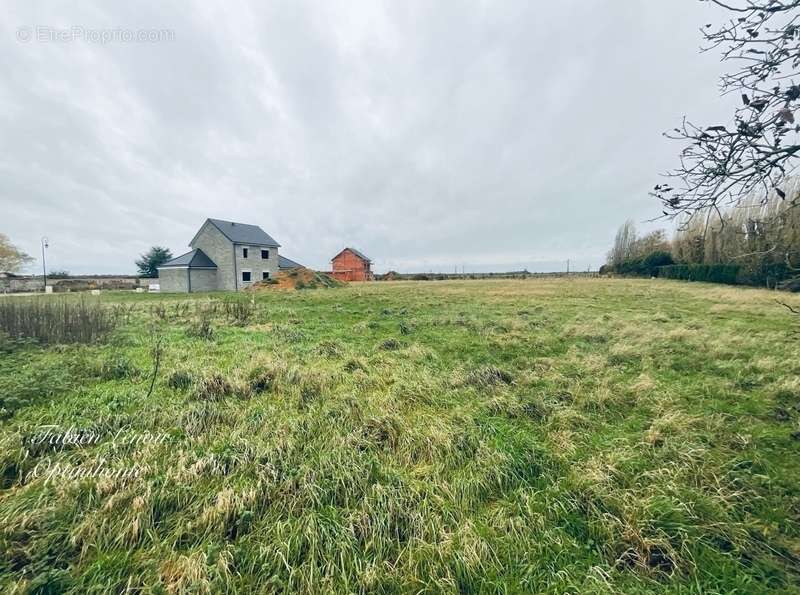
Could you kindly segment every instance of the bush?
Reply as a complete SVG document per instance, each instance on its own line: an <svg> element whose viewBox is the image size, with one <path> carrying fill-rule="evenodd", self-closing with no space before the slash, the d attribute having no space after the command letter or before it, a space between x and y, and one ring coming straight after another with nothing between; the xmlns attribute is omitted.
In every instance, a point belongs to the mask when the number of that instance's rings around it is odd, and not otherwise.
<svg viewBox="0 0 800 595"><path fill-rule="evenodd" d="M737 284L740 267L739 265L719 264L681 264L677 265L662 266L658 268L658 276L666 278L693 281L707 282L729 284Z"/></svg>
<svg viewBox="0 0 800 595"><path fill-rule="evenodd" d="M665 251L655 251L643 257L626 260L616 267L615 272L624 275L653 277L651 276L658 276L660 267L668 266L674 263L673 259L670 253Z"/></svg>
<svg viewBox="0 0 800 595"><path fill-rule="evenodd" d="M744 266L740 269L737 281L742 284L773 288L782 286L786 281L796 277L796 271L791 270L785 262L760 262L754 265Z"/></svg>
<svg viewBox="0 0 800 595"><path fill-rule="evenodd" d="M645 273L650 276L657 276L659 267L673 265L674 261L672 256L669 252L663 251L656 251L646 256L643 261L643 268Z"/></svg>

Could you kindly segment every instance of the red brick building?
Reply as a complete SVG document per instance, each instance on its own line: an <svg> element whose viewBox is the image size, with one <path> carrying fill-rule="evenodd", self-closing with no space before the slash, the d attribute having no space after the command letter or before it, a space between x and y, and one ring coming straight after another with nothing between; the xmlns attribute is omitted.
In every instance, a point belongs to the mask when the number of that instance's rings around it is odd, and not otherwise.
<svg viewBox="0 0 800 595"><path fill-rule="evenodd" d="M332 259L332 276L337 279L344 281L369 281L374 279L371 269L371 260L358 250L349 247L344 249Z"/></svg>

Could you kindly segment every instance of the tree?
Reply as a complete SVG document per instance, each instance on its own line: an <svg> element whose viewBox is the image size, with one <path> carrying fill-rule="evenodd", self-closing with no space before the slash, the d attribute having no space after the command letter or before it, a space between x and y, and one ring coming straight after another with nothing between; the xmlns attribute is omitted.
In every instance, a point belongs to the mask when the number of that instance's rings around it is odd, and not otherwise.
<svg viewBox="0 0 800 595"><path fill-rule="evenodd" d="M171 251L166 248L158 246L154 246L147 252L141 255L139 259L135 263L138 268L139 273L141 277L156 278L158 275L157 268L173 258Z"/></svg>
<svg viewBox="0 0 800 595"><path fill-rule="evenodd" d="M33 261L34 259L11 243L9 237L0 232L0 271L9 272L18 272L26 265Z"/></svg>
<svg viewBox="0 0 800 595"><path fill-rule="evenodd" d="M613 268L617 268L624 262L632 258L634 245L637 239L637 232L634 224L631 220L627 220L619 229L615 237L614 244L612 249L608 256L609 263Z"/></svg>
<svg viewBox="0 0 800 595"><path fill-rule="evenodd" d="M772 287L800 287L800 280L794 278L800 270L800 210L791 205L795 202L800 202L800 180L793 179L786 182L787 200L773 194L766 202L754 196L741 201L737 206L722 209L703 219L696 218L678 229L672 242L674 255L677 261L688 264L723 265L737 265L740 269L739 282Z"/></svg>
<svg viewBox="0 0 800 595"><path fill-rule="evenodd" d="M650 232L640 237L632 221L628 220L619 229L616 235L613 247L608 256L608 264L604 266L604 272L611 271L625 275L654 276L658 274L658 267L673 264L672 256L670 252L671 247L664 230L658 230Z"/></svg>
<svg viewBox="0 0 800 595"><path fill-rule="evenodd" d="M631 246L631 256L635 258L643 258L655 253L669 253L671 250L670 242L667 238L665 230L661 229L650 232L641 237L636 237Z"/></svg>
<svg viewBox="0 0 800 595"><path fill-rule="evenodd" d="M664 215L670 217L717 211L722 204L738 204L751 195L757 195L765 202L772 191L785 200L787 193L782 186L797 163L800 151L800 125L796 125L794 113L800 100L800 83L796 79L800 70L800 0L702 0L710 2L730 12L731 20L717 30L709 24L702 30L706 45L702 51L722 50L721 60L737 66L721 78L721 93L739 95L743 104L734 111L732 124L696 125L686 120L666 137L689 142L681 154L681 166L667 175L680 181L678 189L669 184L657 184L652 194L662 202Z"/></svg>

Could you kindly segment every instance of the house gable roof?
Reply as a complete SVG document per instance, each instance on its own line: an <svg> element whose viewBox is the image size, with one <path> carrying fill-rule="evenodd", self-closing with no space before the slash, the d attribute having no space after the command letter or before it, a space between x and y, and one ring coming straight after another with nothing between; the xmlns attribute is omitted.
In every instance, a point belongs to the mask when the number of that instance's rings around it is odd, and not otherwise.
<svg viewBox="0 0 800 595"><path fill-rule="evenodd" d="M351 252L359 258L366 262L371 263L371 259L358 250L350 247L346 247L331 259L334 260L343 253L347 251Z"/></svg>
<svg viewBox="0 0 800 595"><path fill-rule="evenodd" d="M201 230L208 224L212 225L230 241L235 244L241 244L257 246L280 247L279 243L257 225L239 223L210 218L205 221L203 225L190 243L190 246L194 244Z"/></svg>
<svg viewBox="0 0 800 595"><path fill-rule="evenodd" d="M278 259L279 269L285 269L304 268L302 265L286 257L279 254Z"/></svg>
<svg viewBox="0 0 800 595"><path fill-rule="evenodd" d="M196 249L177 257L165 263L157 268L197 268L216 269L217 265L200 249Z"/></svg>

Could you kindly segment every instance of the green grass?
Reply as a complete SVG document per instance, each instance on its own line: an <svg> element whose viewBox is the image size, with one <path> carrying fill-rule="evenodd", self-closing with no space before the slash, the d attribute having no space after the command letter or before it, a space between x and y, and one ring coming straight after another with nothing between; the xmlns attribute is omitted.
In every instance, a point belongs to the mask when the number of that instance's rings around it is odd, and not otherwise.
<svg viewBox="0 0 800 595"><path fill-rule="evenodd" d="M559 279L356 284L336 290L276 291L247 297L107 294L98 298L120 313L118 326L103 343L44 347L22 342L0 351L0 552L0 592L358 592L747 593L800 591L800 359L794 318L766 291L664 281ZM35 439L45 426L84 432L98 441L63 447ZM154 391L148 399L158 338L162 351ZM106 474L74 479L68 472L101 468ZM35 471L60 465L50 479Z"/></svg>

